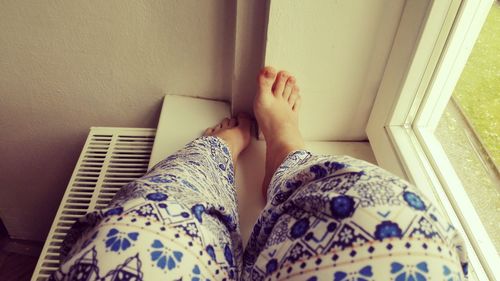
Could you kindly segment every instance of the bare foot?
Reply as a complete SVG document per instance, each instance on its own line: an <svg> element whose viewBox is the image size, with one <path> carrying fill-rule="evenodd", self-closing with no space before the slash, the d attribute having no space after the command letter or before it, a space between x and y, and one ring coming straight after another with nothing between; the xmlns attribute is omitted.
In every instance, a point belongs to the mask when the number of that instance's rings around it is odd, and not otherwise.
<svg viewBox="0 0 500 281"><path fill-rule="evenodd" d="M221 138L228 145L231 152L234 165L237 159L240 154L249 144L251 136L251 119L245 114L240 114L235 118L226 118L220 123L215 127L206 129L204 136L213 136Z"/></svg>
<svg viewBox="0 0 500 281"><path fill-rule="evenodd" d="M254 101L254 111L258 124L264 135L266 142L266 164L265 175L262 190L265 198L268 186L274 173L287 155L294 150L303 149L305 145L298 127L298 113L301 103L301 99L298 86L296 86L294 77L284 71L277 73L272 67L265 67L258 76L258 91Z"/></svg>

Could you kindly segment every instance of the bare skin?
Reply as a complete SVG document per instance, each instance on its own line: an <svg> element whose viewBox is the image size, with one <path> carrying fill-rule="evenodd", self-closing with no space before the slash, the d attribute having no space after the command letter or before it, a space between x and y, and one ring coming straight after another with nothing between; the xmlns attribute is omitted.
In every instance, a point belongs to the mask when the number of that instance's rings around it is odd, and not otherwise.
<svg viewBox="0 0 500 281"><path fill-rule="evenodd" d="M296 150L304 149L305 145L298 127L298 114L301 103L301 98L299 94L299 89L293 76L284 71L277 72L272 67L266 67L261 70L258 79L258 90L254 102L254 113L260 128L264 135L266 142L266 155L265 174L262 187L262 192L265 199L267 195L267 190L273 174L289 153ZM204 136L214 136L219 137L227 143L231 152L235 164L241 152L249 145L251 134L251 120L248 116L240 114L237 118L227 118L213 128L208 128L205 132Z"/></svg>
<svg viewBox="0 0 500 281"><path fill-rule="evenodd" d="M220 138L228 145L231 152L233 163L235 164L239 156L244 149L249 145L251 136L251 126L252 122L250 118L245 114L240 114L235 118L226 118L220 123L214 127L206 129L204 136L215 136Z"/></svg>
<svg viewBox="0 0 500 281"><path fill-rule="evenodd" d="M279 166L290 152L304 148L305 144L298 127L298 113L300 109L301 99L295 77L284 71L277 72L271 67L266 67L261 70L258 79L258 91L254 101L254 111L259 127L262 131L266 141L266 161L265 174L262 187L262 194L266 197L268 187L274 173Z"/></svg>

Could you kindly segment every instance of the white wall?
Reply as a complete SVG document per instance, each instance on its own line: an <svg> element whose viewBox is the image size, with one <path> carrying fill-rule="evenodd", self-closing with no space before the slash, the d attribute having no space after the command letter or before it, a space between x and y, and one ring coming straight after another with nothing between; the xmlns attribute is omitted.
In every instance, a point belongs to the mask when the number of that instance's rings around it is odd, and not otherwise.
<svg viewBox="0 0 500 281"><path fill-rule="evenodd" d="M90 126L156 127L162 97L167 93L200 96L229 100L232 86L235 2L231 0L130 1L118 0L97 1L1 0L0 5L0 215L13 237L44 240Z"/></svg>
<svg viewBox="0 0 500 281"><path fill-rule="evenodd" d="M13 237L41 240L45 238L90 126L156 127L162 97L167 93L233 101L233 111L251 111L257 72L262 65L266 48L266 62L297 74L304 98L304 108L301 118L306 138L318 140L363 140L366 123L386 61L404 0L319 0L314 2L298 0L273 0L267 21L268 0L158 0L154 1L118 0L99 1L95 0L1 0L0 5L0 158L0 216Z"/></svg>
<svg viewBox="0 0 500 281"><path fill-rule="evenodd" d="M270 7L265 60L267 64L288 70L296 76L302 92L302 108L299 119L302 133L307 140L340 140L347 141L367 139L365 129L385 68L401 16L405 0L317 0L313 1L293 0L273 0Z"/></svg>

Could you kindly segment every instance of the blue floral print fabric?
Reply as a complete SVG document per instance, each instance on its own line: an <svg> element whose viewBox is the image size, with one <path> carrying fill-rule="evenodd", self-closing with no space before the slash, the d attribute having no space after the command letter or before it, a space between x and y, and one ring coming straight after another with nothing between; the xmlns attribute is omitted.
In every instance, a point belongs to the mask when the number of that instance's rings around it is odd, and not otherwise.
<svg viewBox="0 0 500 281"><path fill-rule="evenodd" d="M349 157L317 156L303 150L290 153L274 175L268 190L268 201L257 222L244 252L240 236L234 180L234 169L228 147L217 137L201 137L159 163L145 175L121 188L106 209L92 212L74 224L64 240L61 250L62 265L48 280L187 280L196 281L219 280L397 280L465 280L467 263L462 243L455 230L432 203L406 182L373 165Z"/></svg>
<svg viewBox="0 0 500 281"><path fill-rule="evenodd" d="M90 213L74 225L64 240L61 255L64 261L59 270L51 276L49 280L184 280L195 281L218 280L237 280L240 275L242 256L242 244L240 236L234 182L234 170L230 153L226 145L214 137L203 137L192 142L184 148L156 165L145 175L121 188L106 209Z"/></svg>
<svg viewBox="0 0 500 281"><path fill-rule="evenodd" d="M323 280L346 281L390 280L401 281L447 280L465 280L467 272L467 261L463 243L455 229L434 205L412 186L403 180L372 164L345 156L317 156L303 150L290 153L274 175L267 193L268 201L254 228L244 254L243 280Z"/></svg>

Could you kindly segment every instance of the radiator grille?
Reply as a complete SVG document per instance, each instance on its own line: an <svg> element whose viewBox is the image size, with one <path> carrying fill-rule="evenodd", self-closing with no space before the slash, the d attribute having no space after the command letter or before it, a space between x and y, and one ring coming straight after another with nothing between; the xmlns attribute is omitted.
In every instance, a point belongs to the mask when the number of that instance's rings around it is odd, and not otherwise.
<svg viewBox="0 0 500 281"><path fill-rule="evenodd" d="M123 185L143 175L147 170L156 130L154 129L92 127L89 134L62 200L39 259L31 280L36 281L46 280L59 266L59 250L66 233L74 222L89 211L104 208Z"/></svg>

